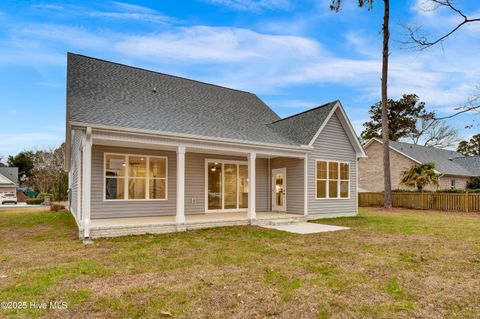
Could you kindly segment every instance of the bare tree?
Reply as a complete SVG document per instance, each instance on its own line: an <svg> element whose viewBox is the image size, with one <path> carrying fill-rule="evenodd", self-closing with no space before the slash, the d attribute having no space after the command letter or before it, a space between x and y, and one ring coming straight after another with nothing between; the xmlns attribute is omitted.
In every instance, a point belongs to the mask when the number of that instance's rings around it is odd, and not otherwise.
<svg viewBox="0 0 480 319"><path fill-rule="evenodd" d="M388 111L388 96L387 92L388 84L388 73L389 51L389 43L390 33L389 29L390 11L390 0L383 0L384 4L384 11L382 31L383 35L382 66L381 89L382 119L382 130L383 152L384 184L384 207L388 209L392 207L391 176L390 170L389 143ZM332 0L330 8L337 12L341 9L341 5L346 0ZM359 7L366 7L371 10L374 0L358 0Z"/></svg>
<svg viewBox="0 0 480 319"><path fill-rule="evenodd" d="M443 120L437 120L431 117L424 117L419 119L417 125L416 130L409 133L407 139L411 141L413 144L439 148L445 148L453 146L459 141L459 137L458 130L453 127Z"/></svg>
<svg viewBox="0 0 480 319"><path fill-rule="evenodd" d="M420 50L424 50L441 43L453 34L466 25L475 22L480 22L480 18L471 18L456 6L453 5L451 0L426 0L425 4L430 4L431 6L425 10L430 11L434 11L443 8L448 8L457 15L460 19L458 23L448 31L445 33L432 39L427 38L427 36L421 34L421 26L412 27L412 26L403 25L407 32L408 36L408 40L402 43L407 44L413 44L413 47ZM436 118L438 120L448 119L467 112L476 111L480 108L480 94L469 99L465 105L458 106L453 109L457 112L448 116Z"/></svg>

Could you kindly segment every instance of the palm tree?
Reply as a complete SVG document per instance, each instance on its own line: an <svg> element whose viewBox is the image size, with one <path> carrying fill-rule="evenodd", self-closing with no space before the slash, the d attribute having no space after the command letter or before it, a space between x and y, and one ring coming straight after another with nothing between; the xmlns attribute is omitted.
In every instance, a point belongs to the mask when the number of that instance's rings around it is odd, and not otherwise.
<svg viewBox="0 0 480 319"><path fill-rule="evenodd" d="M439 186L439 178L440 174L436 173L435 166L433 163L426 163L424 164L417 164L413 165L408 169L402 172L400 178L400 182L405 185L409 187L416 187L420 192L427 185Z"/></svg>

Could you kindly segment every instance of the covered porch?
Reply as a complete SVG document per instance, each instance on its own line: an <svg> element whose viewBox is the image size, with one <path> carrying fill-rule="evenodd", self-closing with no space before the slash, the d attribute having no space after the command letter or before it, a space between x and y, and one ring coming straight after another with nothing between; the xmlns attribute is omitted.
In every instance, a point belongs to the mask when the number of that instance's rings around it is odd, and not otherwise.
<svg viewBox="0 0 480 319"><path fill-rule="evenodd" d="M84 238L92 238L151 233L163 233L210 227L301 221L307 220L307 198L306 193L307 151L303 149L294 150L260 145L254 147L240 144L203 142L198 140L187 141L164 137L143 136L134 134L87 129L81 146L84 163L81 182L82 200L78 204L80 236ZM153 180L150 172L152 163L156 163L156 175Z"/></svg>

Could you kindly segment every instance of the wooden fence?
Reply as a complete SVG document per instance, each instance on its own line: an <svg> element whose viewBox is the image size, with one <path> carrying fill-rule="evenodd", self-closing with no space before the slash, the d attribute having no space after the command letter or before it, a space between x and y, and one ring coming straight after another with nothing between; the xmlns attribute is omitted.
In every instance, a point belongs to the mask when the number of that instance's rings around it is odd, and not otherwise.
<svg viewBox="0 0 480 319"><path fill-rule="evenodd" d="M393 207L397 207L413 209L438 210L449 211L480 212L480 193L434 193L392 192L392 203ZM372 206L383 206L384 200L384 194L381 192L363 192L359 194L359 206L363 207Z"/></svg>

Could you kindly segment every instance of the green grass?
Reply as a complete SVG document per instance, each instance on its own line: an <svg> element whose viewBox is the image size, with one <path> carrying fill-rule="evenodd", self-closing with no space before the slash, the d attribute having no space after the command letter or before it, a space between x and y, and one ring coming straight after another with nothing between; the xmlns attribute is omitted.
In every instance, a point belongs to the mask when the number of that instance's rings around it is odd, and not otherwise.
<svg viewBox="0 0 480 319"><path fill-rule="evenodd" d="M50 318L54 317L113 318L211 317L216 318L291 318L300 317L323 318L366 318L421 317L476 318L480 310L480 216L414 211L399 211L385 212L374 209L362 209L357 217L320 220L316 222L352 227L347 231L301 235L248 226L218 228L169 234L136 236L96 240L93 245L84 245L78 240L75 222L69 214L40 211L0 211L0 301L22 301L33 302L66 301L68 310L0 310L0 318Z"/></svg>

